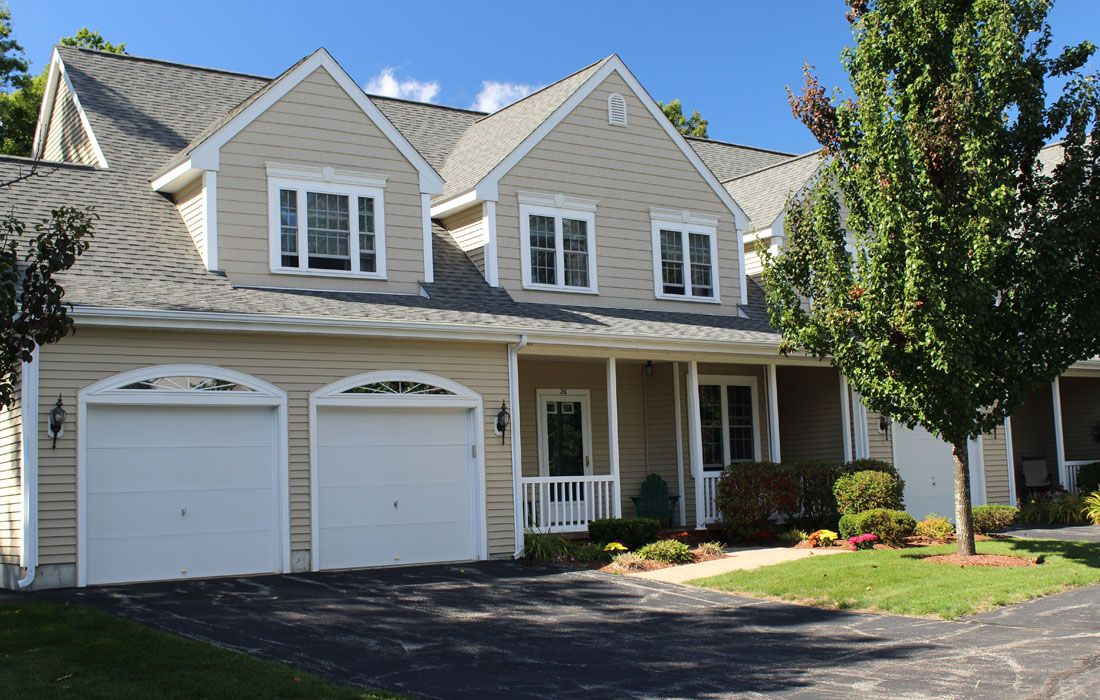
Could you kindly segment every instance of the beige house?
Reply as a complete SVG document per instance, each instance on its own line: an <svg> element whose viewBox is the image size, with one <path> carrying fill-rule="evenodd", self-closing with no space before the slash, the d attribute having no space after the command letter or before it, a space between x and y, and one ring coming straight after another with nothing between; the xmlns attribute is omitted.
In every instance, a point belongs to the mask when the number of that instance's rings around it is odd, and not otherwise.
<svg viewBox="0 0 1100 700"><path fill-rule="evenodd" d="M659 473L679 500L674 525L693 528L715 522L714 489L721 466L735 460L883 458L898 465L908 481L907 502L917 515L951 503L950 456L932 436L885 423L864 408L833 369L810 358L780 358L757 281L757 245L781 245L783 201L813 173L813 158L680 136L617 55L608 57L492 115L366 95L325 50L319 50L273 79L67 47L56 47L35 142L35 159L0 158L4 181L35 169L35 175L5 189L6 202L26 221L60 205L95 205L101 217L92 248L63 279L78 331L22 365L17 404L0 415L0 582L7 587L45 587L514 557L528 529L583 533L589 519L630 514L645 477ZM1079 433L1093 416L1100 365L1084 362L1010 426L973 443L975 502L1014 502L1018 462L1042 454L1062 483L1071 483L1074 462L1100 455Z"/></svg>

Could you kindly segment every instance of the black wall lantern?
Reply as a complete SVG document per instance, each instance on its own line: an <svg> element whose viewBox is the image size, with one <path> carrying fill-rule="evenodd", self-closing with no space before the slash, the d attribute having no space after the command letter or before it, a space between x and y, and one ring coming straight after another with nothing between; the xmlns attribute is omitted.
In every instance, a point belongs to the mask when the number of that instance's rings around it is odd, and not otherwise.
<svg viewBox="0 0 1100 700"><path fill-rule="evenodd" d="M879 431L884 434L888 434L891 422L889 418L884 415L880 415L879 420Z"/></svg>
<svg viewBox="0 0 1100 700"><path fill-rule="evenodd" d="M501 443L504 444L505 440L505 432L510 422L510 415L504 400L502 400L500 409L496 417L495 430L497 433L501 435Z"/></svg>
<svg viewBox="0 0 1100 700"><path fill-rule="evenodd" d="M48 435L53 438L52 448L56 448L56 441L59 436L63 435L66 412L63 408L63 403L60 393L55 406L49 413Z"/></svg>
<svg viewBox="0 0 1100 700"><path fill-rule="evenodd" d="M655 367L651 359L646 362L644 371L646 377L651 377L654 375Z"/></svg>

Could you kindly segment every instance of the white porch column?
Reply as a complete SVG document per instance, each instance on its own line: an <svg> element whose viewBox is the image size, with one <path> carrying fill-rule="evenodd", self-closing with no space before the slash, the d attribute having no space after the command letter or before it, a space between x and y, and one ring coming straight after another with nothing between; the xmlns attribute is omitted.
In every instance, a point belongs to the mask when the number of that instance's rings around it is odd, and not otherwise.
<svg viewBox="0 0 1100 700"><path fill-rule="evenodd" d="M674 404L677 472L679 503L679 523L680 527L686 527L686 502L684 468L683 451L682 419L680 391L679 362L674 362L672 366L673 376Z"/></svg>
<svg viewBox="0 0 1100 700"><path fill-rule="evenodd" d="M848 385L845 377L842 373L838 373L839 378L841 410L843 447L843 459L845 463L852 461L853 457L852 445L851 420Z"/></svg>
<svg viewBox="0 0 1100 700"><path fill-rule="evenodd" d="M860 395L856 392L852 392L852 405L854 429L855 459L865 459L869 458L869 445L867 421L868 417L866 407L862 404Z"/></svg>
<svg viewBox="0 0 1100 700"><path fill-rule="evenodd" d="M773 363L765 365L767 385L767 406L768 410L770 461L777 463L781 462L780 438L777 390L776 365Z"/></svg>
<svg viewBox="0 0 1100 700"><path fill-rule="evenodd" d="M515 345L510 345L507 350L509 391L511 444L514 507L515 557L519 556L524 546L524 519L523 496L520 430L518 359L517 354L527 343L527 336L523 334Z"/></svg>
<svg viewBox="0 0 1100 700"><path fill-rule="evenodd" d="M606 366L608 415L609 449L610 472L613 477L614 491L612 507L613 511L613 517L621 517L621 487L619 469L619 451L616 361L614 357L608 357Z"/></svg>
<svg viewBox="0 0 1100 700"><path fill-rule="evenodd" d="M1016 476L1012 438L1011 418L1006 418L1004 425L1005 435L1005 442L1008 470L1009 498L1011 506L1017 507L1018 503Z"/></svg>
<svg viewBox="0 0 1100 700"><path fill-rule="evenodd" d="M698 368L696 360L688 363L688 414L690 466L694 481L696 521L696 529L705 529L705 512L702 477L703 475L701 435L701 427Z"/></svg>
<svg viewBox="0 0 1100 700"><path fill-rule="evenodd" d="M1060 379L1056 378L1052 384L1053 409L1056 452L1059 482L1064 489L1068 483L1068 475L1066 466L1062 416L1062 408L1060 396Z"/></svg>

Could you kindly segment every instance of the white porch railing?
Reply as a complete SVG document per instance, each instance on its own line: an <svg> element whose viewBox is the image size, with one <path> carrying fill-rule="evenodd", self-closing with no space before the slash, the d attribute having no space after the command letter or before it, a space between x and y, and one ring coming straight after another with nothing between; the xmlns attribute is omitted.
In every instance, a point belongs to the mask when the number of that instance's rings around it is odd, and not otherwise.
<svg viewBox="0 0 1100 700"><path fill-rule="evenodd" d="M717 509L716 502L717 486L722 474L722 471L704 471L702 481L703 511L703 524L708 524L715 523L720 521L720 516Z"/></svg>
<svg viewBox="0 0 1100 700"><path fill-rule="evenodd" d="M615 477L611 475L597 475L599 476L521 477L521 503L524 522L522 527L540 532L573 532L586 531L590 520L614 517L614 500L618 497L615 486Z"/></svg>
<svg viewBox="0 0 1100 700"><path fill-rule="evenodd" d="M1073 461L1066 461L1065 464L1067 476L1067 482L1065 485L1066 490L1072 493L1077 492L1077 482L1078 470L1081 466L1095 462L1096 460L1077 460Z"/></svg>

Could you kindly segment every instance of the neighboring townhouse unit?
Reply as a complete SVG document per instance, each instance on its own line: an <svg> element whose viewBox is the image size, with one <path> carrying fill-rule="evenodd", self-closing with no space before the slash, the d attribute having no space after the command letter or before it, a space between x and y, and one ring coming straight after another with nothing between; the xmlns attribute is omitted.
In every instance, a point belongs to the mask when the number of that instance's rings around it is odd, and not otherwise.
<svg viewBox="0 0 1100 700"><path fill-rule="evenodd" d="M951 512L950 452L929 434L889 425L862 406L833 368L807 357L779 357L758 281L757 245L781 245L783 204L817 168L816 155L796 155L680 136L617 55L607 58L492 114L366 95L325 50L319 50L274 79L61 46L55 49L32 159L0 158L1 182L36 169L35 175L2 190L5 204L30 221L61 205L95 206L101 216L92 247L62 279L78 332L37 351L18 376L20 401L0 415L0 582L7 587L41 587L513 557L527 529L583 533L589 519L628 514L646 476L659 473L679 499L678 525L699 528L715 522L714 491L722 466L736 460L883 458L900 465L913 513ZM1100 457L1081 431L1095 405L1100 367L1085 362L998 433L973 442L975 502L1014 502L1016 466L1026 457L1043 456L1062 483L1070 483L1074 460ZM68 414L55 436L48 416L58 403Z"/></svg>

